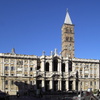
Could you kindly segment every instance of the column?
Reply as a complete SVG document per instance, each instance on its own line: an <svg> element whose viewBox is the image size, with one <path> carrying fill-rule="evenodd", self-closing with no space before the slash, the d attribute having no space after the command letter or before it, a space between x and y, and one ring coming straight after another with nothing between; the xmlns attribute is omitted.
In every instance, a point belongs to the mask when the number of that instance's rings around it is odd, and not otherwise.
<svg viewBox="0 0 100 100"><path fill-rule="evenodd" d="M4 91L5 85L5 81L6 80L2 79L2 91Z"/></svg>
<svg viewBox="0 0 100 100"><path fill-rule="evenodd" d="M73 90L76 90L76 80L73 80Z"/></svg>
<svg viewBox="0 0 100 100"><path fill-rule="evenodd" d="M45 80L43 78L42 83L42 91L45 92Z"/></svg>
<svg viewBox="0 0 100 100"><path fill-rule="evenodd" d="M24 70L25 72L24 67L24 59L23 62L23 66L22 64L23 67L22 72L22 76L24 76Z"/></svg>
<svg viewBox="0 0 100 100"><path fill-rule="evenodd" d="M17 60L15 58L15 76L18 76L16 75L17 65Z"/></svg>
<svg viewBox="0 0 100 100"><path fill-rule="evenodd" d="M65 64L66 64L65 67L65 72L69 73L67 72L69 72L68 67L68 61L66 61Z"/></svg>
<svg viewBox="0 0 100 100"><path fill-rule="evenodd" d="M41 61L41 71L43 71L44 73L45 69L45 60L44 57Z"/></svg>
<svg viewBox="0 0 100 100"><path fill-rule="evenodd" d="M84 82L85 81L82 82L83 90L85 90L84 85L85 85Z"/></svg>
<svg viewBox="0 0 100 100"><path fill-rule="evenodd" d="M4 59L3 57L2 68L2 74L4 77L4 70L5 68L4 63Z"/></svg>
<svg viewBox="0 0 100 100"><path fill-rule="evenodd" d="M99 80L95 81L97 82L96 85L96 89L99 89Z"/></svg>
<svg viewBox="0 0 100 100"><path fill-rule="evenodd" d="M66 83L66 91L70 90L69 89L69 80L67 78Z"/></svg>
<svg viewBox="0 0 100 100"><path fill-rule="evenodd" d="M27 70L28 74L28 77L30 75L29 71L30 73L29 61L28 59L28 72Z"/></svg>
<svg viewBox="0 0 100 100"><path fill-rule="evenodd" d="M62 90L62 83L61 79L59 80L58 81L58 90Z"/></svg>
<svg viewBox="0 0 100 100"><path fill-rule="evenodd" d="M49 71L52 72L53 70L53 61L51 60L50 62Z"/></svg>
<svg viewBox="0 0 100 100"><path fill-rule="evenodd" d="M11 80L8 80L8 90L10 93L11 87L11 85L10 87L11 83Z"/></svg>
<svg viewBox="0 0 100 100"><path fill-rule="evenodd" d="M50 90L54 91L53 90L53 80L50 80Z"/></svg>
<svg viewBox="0 0 100 100"><path fill-rule="evenodd" d="M92 78L90 76L91 73L90 68L90 64L88 65L89 67L89 74L88 78Z"/></svg>
<svg viewBox="0 0 100 100"><path fill-rule="evenodd" d="M8 67L9 71L9 75L10 77L11 65L11 59L9 59L9 69Z"/></svg>

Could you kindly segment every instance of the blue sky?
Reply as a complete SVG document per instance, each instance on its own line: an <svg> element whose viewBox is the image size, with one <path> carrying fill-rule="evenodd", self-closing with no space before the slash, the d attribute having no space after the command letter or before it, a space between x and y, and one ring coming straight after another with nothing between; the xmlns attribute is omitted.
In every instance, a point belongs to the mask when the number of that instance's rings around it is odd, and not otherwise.
<svg viewBox="0 0 100 100"><path fill-rule="evenodd" d="M17 54L21 54L34 55L40 56L42 55L42 51L46 51L46 55L50 55L50 51L53 51L56 47L58 50L58 54L61 50L61 28L64 22L67 7L69 9L69 13L73 23L75 26L75 57L79 58L100 59L100 0L0 0L0 49L0 53L6 53L11 52L11 48L15 48Z"/></svg>

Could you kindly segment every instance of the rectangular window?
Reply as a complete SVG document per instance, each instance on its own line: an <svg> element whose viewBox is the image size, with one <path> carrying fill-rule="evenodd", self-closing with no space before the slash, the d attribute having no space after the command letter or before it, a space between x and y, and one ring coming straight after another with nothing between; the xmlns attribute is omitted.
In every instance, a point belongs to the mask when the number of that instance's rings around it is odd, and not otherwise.
<svg viewBox="0 0 100 100"><path fill-rule="evenodd" d="M96 85L96 82L94 82L94 85Z"/></svg>
<svg viewBox="0 0 100 100"><path fill-rule="evenodd" d="M92 86L92 80L90 83L90 86Z"/></svg>
<svg viewBox="0 0 100 100"><path fill-rule="evenodd" d="M8 80L5 80L5 85L8 85Z"/></svg>
<svg viewBox="0 0 100 100"><path fill-rule="evenodd" d="M12 79L11 84L12 85L14 85L14 81Z"/></svg>
<svg viewBox="0 0 100 100"><path fill-rule="evenodd" d="M30 70L31 71L34 69L31 67Z"/></svg>
<svg viewBox="0 0 100 100"><path fill-rule="evenodd" d="M5 70L8 70L8 66L5 66Z"/></svg>

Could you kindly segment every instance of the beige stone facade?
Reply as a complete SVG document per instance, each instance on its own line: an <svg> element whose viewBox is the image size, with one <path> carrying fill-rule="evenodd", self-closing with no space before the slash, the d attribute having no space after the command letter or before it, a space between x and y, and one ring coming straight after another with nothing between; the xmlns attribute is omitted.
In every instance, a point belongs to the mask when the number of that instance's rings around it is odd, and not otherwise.
<svg viewBox="0 0 100 100"><path fill-rule="evenodd" d="M53 54L53 52L51 52L50 56L46 56L44 52L43 55L39 57L34 55L26 55L16 54L14 49L12 49L11 53L0 53L0 90L3 92L7 92L11 95L15 95L17 91L18 92L21 94L29 93L32 92L36 93L37 90L41 90L42 92L53 91L73 91L86 90L89 88L96 89L100 89L100 60L86 59L79 59L74 57L74 26L72 23L68 13L67 13L65 22L62 27L62 50L61 54L58 54L56 49Z"/></svg>

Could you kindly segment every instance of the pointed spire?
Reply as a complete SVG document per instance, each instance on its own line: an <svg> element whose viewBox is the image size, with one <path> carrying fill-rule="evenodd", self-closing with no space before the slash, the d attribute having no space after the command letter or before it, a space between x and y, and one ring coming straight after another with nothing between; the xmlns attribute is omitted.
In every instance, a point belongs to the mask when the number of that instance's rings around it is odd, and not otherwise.
<svg viewBox="0 0 100 100"><path fill-rule="evenodd" d="M66 14L66 15L64 23L67 24L72 24L72 22L70 16L68 12L68 8Z"/></svg>

